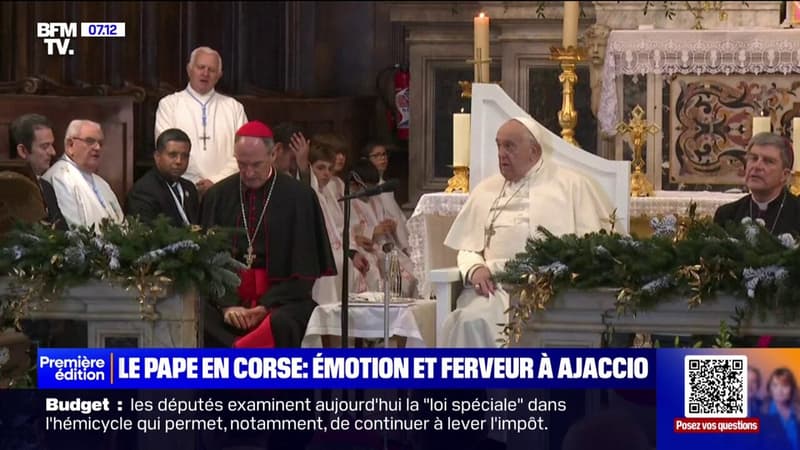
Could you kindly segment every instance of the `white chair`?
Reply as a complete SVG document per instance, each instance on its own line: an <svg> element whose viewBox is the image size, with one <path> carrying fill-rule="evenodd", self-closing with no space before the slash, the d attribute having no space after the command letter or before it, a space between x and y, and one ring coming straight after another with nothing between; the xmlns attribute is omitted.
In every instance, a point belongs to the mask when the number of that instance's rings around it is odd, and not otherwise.
<svg viewBox="0 0 800 450"><path fill-rule="evenodd" d="M534 133L546 154L561 165L580 172L594 180L598 187L604 191L616 209L616 230L627 234L629 225L629 201L630 161L612 161L595 155L571 145L537 122L538 130ZM484 179L499 172L497 162L495 138L498 128L512 117L530 116L512 100L497 84L476 84L472 87L470 186L475 187ZM446 317L455 307L455 303L463 284L454 259L452 268L430 270L429 277L433 292L437 297L436 318L437 345L442 346L442 326Z"/></svg>

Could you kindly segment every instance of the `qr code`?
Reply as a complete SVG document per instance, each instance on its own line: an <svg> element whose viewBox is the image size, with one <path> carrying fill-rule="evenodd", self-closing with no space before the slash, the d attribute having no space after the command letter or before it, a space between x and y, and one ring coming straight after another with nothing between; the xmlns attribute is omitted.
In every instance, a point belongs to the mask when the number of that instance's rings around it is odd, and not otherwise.
<svg viewBox="0 0 800 450"><path fill-rule="evenodd" d="M747 356L742 355L730 356L708 356L693 355L685 357L685 392L684 415L688 418L734 418L747 417Z"/></svg>

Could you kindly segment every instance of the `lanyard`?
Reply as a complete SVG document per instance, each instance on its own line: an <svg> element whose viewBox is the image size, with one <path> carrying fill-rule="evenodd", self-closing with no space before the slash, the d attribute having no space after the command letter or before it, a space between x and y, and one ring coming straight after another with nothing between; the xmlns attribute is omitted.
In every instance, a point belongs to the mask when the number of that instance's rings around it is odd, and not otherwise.
<svg viewBox="0 0 800 450"><path fill-rule="evenodd" d="M168 189L174 201L180 215L185 225L191 225L185 212L182 199L183 199L183 189L179 182L176 182L181 198L179 199L175 192L172 188L169 183L165 181L167 184Z"/></svg>

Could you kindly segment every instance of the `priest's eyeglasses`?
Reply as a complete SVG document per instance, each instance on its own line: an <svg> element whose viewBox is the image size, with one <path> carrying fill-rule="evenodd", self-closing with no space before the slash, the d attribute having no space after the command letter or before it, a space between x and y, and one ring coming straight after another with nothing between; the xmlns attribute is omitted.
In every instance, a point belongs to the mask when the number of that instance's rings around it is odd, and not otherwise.
<svg viewBox="0 0 800 450"><path fill-rule="evenodd" d="M71 139L79 140L80 141L84 142L87 146L92 147L96 145L103 147L104 143L104 141L103 140L99 140L92 138L88 138L72 137Z"/></svg>

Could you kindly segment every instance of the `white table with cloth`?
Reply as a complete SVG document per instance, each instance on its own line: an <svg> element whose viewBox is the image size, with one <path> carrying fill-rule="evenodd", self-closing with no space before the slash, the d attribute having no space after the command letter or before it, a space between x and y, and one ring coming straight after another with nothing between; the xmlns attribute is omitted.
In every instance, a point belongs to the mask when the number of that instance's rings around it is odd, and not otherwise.
<svg viewBox="0 0 800 450"><path fill-rule="evenodd" d="M436 343L435 328L435 301L415 299L394 298L389 309L389 336L395 338L404 338L406 347L422 348L427 347L434 348ZM348 311L348 334L349 338L384 339L384 306L381 293L360 294L361 298L350 300ZM341 336L341 302L316 306L309 320L301 347L323 347L325 338L330 337L337 338Z"/></svg>
<svg viewBox="0 0 800 450"><path fill-rule="evenodd" d="M431 286L428 277L429 270L456 266L456 252L442 244L453 221L468 197L468 194L430 193L422 196L407 223L411 250L411 258L414 265L415 275L419 281L419 290L421 298L430 298ZM697 215L702 216L712 216L718 206L740 199L743 193L727 193L703 191L657 191L653 197L631 197L630 217L634 220L670 214L685 215L690 202L694 201L697 205Z"/></svg>

